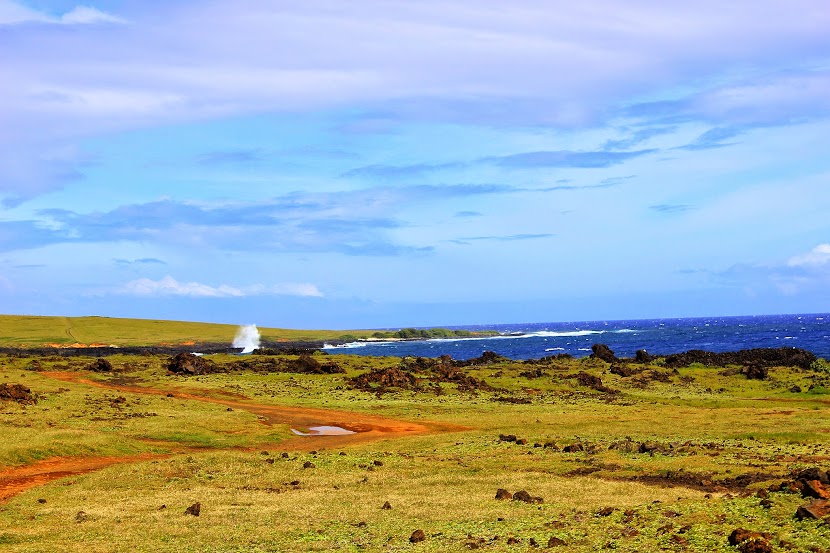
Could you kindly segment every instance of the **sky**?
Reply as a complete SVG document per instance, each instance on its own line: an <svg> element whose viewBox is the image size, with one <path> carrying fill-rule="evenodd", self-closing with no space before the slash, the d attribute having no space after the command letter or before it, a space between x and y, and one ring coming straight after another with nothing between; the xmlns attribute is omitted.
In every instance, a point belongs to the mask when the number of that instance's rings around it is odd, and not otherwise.
<svg viewBox="0 0 830 553"><path fill-rule="evenodd" d="M0 313L36 315L138 317L299 328L372 328L830 312L830 7L825 0L652 1L327 0L267 1L0 0Z"/></svg>

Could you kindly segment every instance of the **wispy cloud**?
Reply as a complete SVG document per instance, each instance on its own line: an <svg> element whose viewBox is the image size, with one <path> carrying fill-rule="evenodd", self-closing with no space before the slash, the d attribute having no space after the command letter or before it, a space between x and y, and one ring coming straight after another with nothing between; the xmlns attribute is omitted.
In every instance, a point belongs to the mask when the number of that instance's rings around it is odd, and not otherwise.
<svg viewBox="0 0 830 553"><path fill-rule="evenodd" d="M401 208L438 201L517 192L513 187L496 184L460 184L456 185L421 185L397 187L383 187L327 193L297 192L258 202L243 202L212 204L166 200L126 205L108 211L81 213L65 209L46 209L38 211L38 218L16 221L0 221L0 251L25 250L58 243L94 243L127 241L147 243L161 243L172 247L273 252L338 252L350 255L393 255L420 254L431 251L428 246L395 243L388 235L389 231L410 226L400 215Z"/></svg>
<svg viewBox="0 0 830 553"><path fill-rule="evenodd" d="M449 242L461 245L468 245L472 242L479 241L489 241L508 242L530 240L549 238L555 236L555 234L543 233L541 234L526 234L504 235L478 236L468 237L464 237L457 239L449 240Z"/></svg>
<svg viewBox="0 0 830 553"><path fill-rule="evenodd" d="M744 133L746 129L731 127L717 127L709 130L700 135L697 139L686 145L680 148L690 150L701 150L725 147L733 144L736 142L724 142L726 141L735 138Z"/></svg>
<svg viewBox="0 0 830 553"><path fill-rule="evenodd" d="M180 282L168 275L158 281L145 278L130 281L120 288L112 291L112 294L145 297L182 296L194 298L237 298L253 296L274 295L282 295L308 297L323 297L322 293L315 285L307 283L280 283L268 286L258 284L245 287L237 287L224 284L213 286L197 282Z"/></svg>
<svg viewBox="0 0 830 553"><path fill-rule="evenodd" d="M141 265L150 265L154 264L163 265L167 265L166 262L156 258L142 258L140 259L129 260L127 259L114 259L115 264L122 266Z"/></svg>
<svg viewBox="0 0 830 553"><path fill-rule="evenodd" d="M677 214L686 212L694 209L693 206L688 205L684 204L659 204L650 206L649 205L649 209L660 213L667 214Z"/></svg>
<svg viewBox="0 0 830 553"><path fill-rule="evenodd" d="M677 126L656 126L654 127L649 127L632 130L627 128L621 129L621 133L628 136L624 138L607 140L603 145L601 149L605 151L612 151L627 150L643 143L655 137L676 132Z"/></svg>
<svg viewBox="0 0 830 553"><path fill-rule="evenodd" d="M627 176L606 178L595 184L585 184L581 185L575 184L566 184L573 181L567 179L555 181L562 184L556 184L552 186L547 186L534 189L522 189L524 190L542 192L573 191L610 188L621 184L628 180L635 178L635 175L629 175Z"/></svg>
<svg viewBox="0 0 830 553"><path fill-rule="evenodd" d="M566 150L554 151L539 151L483 158L482 160L505 168L605 168L620 164L631 159L658 151L653 149L647 149L629 152L597 151L570 151Z"/></svg>

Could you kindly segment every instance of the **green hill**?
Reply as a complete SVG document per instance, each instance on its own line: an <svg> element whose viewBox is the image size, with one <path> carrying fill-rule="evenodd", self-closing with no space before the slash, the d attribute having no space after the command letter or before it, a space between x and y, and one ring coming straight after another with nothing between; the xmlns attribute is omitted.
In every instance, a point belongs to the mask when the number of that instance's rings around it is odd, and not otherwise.
<svg viewBox="0 0 830 553"><path fill-rule="evenodd" d="M231 343L236 333L238 325L175 321L95 317L64 317L42 316L0 315L0 347L35 347L47 345L70 346L74 344L93 345L141 346L148 345L217 342ZM291 329L259 328L263 341L312 341L335 340L347 334L351 337L369 337L372 331L301 330Z"/></svg>

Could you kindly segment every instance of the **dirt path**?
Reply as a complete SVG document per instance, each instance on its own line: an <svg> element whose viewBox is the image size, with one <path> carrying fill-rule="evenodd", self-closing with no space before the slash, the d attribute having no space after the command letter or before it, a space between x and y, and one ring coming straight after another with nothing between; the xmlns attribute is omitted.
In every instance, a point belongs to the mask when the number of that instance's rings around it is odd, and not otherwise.
<svg viewBox="0 0 830 553"><path fill-rule="evenodd" d="M270 405L248 401L244 396L234 395L233 399L212 397L191 392L175 391L171 393L175 398L213 403L257 414L265 424L285 424L300 430L313 426L335 426L354 431L354 434L329 436L293 436L277 445L274 449L285 450L307 450L340 447L382 439L433 432L448 432L464 430L461 426L436 423L418 423L347 411ZM119 457L57 458L42 461L29 465L0 471L0 503L26 490L67 476L84 474L116 464L142 461L168 457L164 454L142 454ZM132 393L159 395L169 395L171 391L145 387L108 384L84 378L82 374L73 372L44 372L39 374L63 381Z"/></svg>
<svg viewBox="0 0 830 553"><path fill-rule="evenodd" d="M74 475L78 475L97 470L116 464L143 461L163 458L169 456L165 454L141 454L132 456L110 457L67 458L57 457L37 462L30 465L8 469L0 472L0 503L28 489L45 484L56 479Z"/></svg>

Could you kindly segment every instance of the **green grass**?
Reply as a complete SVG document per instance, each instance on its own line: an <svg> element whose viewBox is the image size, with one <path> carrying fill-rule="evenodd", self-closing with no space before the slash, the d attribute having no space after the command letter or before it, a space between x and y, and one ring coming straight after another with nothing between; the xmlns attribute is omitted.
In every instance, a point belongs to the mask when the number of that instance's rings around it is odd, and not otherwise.
<svg viewBox="0 0 830 553"><path fill-rule="evenodd" d="M48 344L69 345L77 343L128 346L140 346L145 345L217 342L231 343L239 326L226 324L99 317L59 317L0 315L0 346L23 347L33 347ZM262 339L268 341L312 341L335 340L346 334L359 338L369 337L373 331L365 330L310 330L259 328Z"/></svg>
<svg viewBox="0 0 830 553"><path fill-rule="evenodd" d="M770 369L770 379L759 382L698 365L652 381L609 374L607 364L586 359L544 365L541 379L519 376L528 366L516 361L464 370L498 389L467 394L444 382L439 393L395 390L379 395L349 388L347 379L373 368L399 366L400 359L326 355L345 369L345 374L312 375L239 371L198 377L167 376L165 356L112 356L114 374L87 373L88 359L0 357L0 382L22 382L40 396L36 406L0 402L0 466L13 467L56 456L132 455L138 453L172 453L164 459L113 466L90 474L72 476L26 491L0 506L0 548L4 551L468 551L472 546L488 551L530 550L531 538L543 548L552 536L566 541L568 551L735 551L726 538L737 526L771 533L774 550L811 551L809 547L830 548L830 530L824 523L798 522L792 516L803 500L798 494L771 492L771 508L764 508L754 492L792 477L791 472L812 466L827 468L830 450L826 399L817 394L789 392L794 384L806 390L818 380L815 372L782 367ZM267 426L258 416L239 407L240 396L262 404L335 409L414 421L458 425L459 429L332 447L322 438L292 438L288 425ZM135 393L56 380L43 372L63 370L104 385L130 385L159 390L160 394ZM571 375L586 370L620 393L608 395L580 386ZM494 500L498 487L544 497L540 505ZM629 437L634 443L657 442L664 450L650 455L621 447ZM212 397L214 403L165 396L167 392ZM212 356L215 362L230 368L242 360L236 356ZM200 518L185 515L183 511L196 500L203 504ZM524 445L500 441L499 434L514 434L529 441ZM423 529L428 539L417 545L407 539L415 529ZM494 401L502 396L531 399L530 405ZM566 454L563 446L581 442L586 450ZM747 485L734 484L736 477L756 475ZM603 507L615 508L608 517L598 514ZM698 480L704 489L683 484ZM232 411L220 401L235 401ZM649 370L669 372L655 364ZM389 500L392 510L380 509Z"/></svg>

